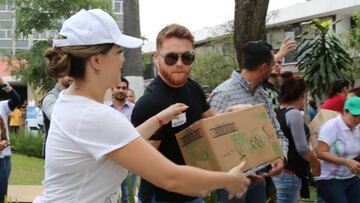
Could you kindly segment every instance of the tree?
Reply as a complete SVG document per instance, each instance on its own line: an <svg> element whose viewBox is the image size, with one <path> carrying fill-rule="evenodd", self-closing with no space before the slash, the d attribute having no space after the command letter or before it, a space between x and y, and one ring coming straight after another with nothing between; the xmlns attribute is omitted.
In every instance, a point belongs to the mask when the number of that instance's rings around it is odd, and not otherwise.
<svg viewBox="0 0 360 203"><path fill-rule="evenodd" d="M210 52L202 54L196 54L196 60L192 67L192 78L202 85L208 85L210 89L214 89L218 85L225 80L228 79L231 73L237 65L234 60L230 57L225 57L222 54L214 52Z"/></svg>
<svg viewBox="0 0 360 203"><path fill-rule="evenodd" d="M265 25L268 6L270 0L235 0L235 6L234 29L234 38L236 54L237 60L240 65L242 60L242 55L241 51L244 44L249 41L258 40L266 40L266 34Z"/></svg>
<svg viewBox="0 0 360 203"><path fill-rule="evenodd" d="M352 56L354 61L354 65L352 68L351 73L352 73L354 78L359 79L360 77L360 13L354 13L352 17L354 23L352 28L349 33L349 46L351 49L351 56Z"/></svg>
<svg viewBox="0 0 360 203"><path fill-rule="evenodd" d="M106 0L98 1L100 0L68 0L58 1L30 0L26 1L12 0L0 0L0 3L6 3L15 5L16 25L15 32L16 38L21 37L27 38L34 31L41 32L52 29L59 30L60 26L59 20L66 18L83 8L87 9L92 8L101 8L111 13L111 6L110 1ZM53 87L56 82L48 76L45 71L45 60L43 56L45 50L49 47L51 47L51 43L46 41L40 41L35 43L30 50L26 50L16 54L15 58L8 59L9 64L12 69L12 74L25 83L29 84L35 88L39 88L40 92L44 93ZM14 61L22 61L27 61L23 63L14 65Z"/></svg>
<svg viewBox="0 0 360 203"><path fill-rule="evenodd" d="M47 30L58 29L61 25L59 21L67 18L81 9L100 8L109 12L110 13L112 12L111 1L107 0L65 0L59 1L51 0L29 0L25 1L19 0L7 0L8 4L13 4L15 7L16 22L16 26L15 33L16 37L22 37L26 38L34 31L42 32ZM5 1L6 0L1 0L0 3Z"/></svg>
<svg viewBox="0 0 360 203"><path fill-rule="evenodd" d="M46 72L46 66L45 61L43 55L47 48L51 47L51 43L48 41L38 41L32 46L30 50L22 52L17 53L15 57L10 59L8 64L11 67L12 73L18 79L19 79L26 84L39 88L40 92L45 93L55 86L56 81L49 76Z"/></svg>
<svg viewBox="0 0 360 203"><path fill-rule="evenodd" d="M141 36L140 31L139 8L139 1L137 0L124 0L124 33L128 35L140 38ZM125 51L124 54L126 60L123 66L123 74L126 76L143 76L143 72L144 68L141 58L141 48L131 49L124 48Z"/></svg>
<svg viewBox="0 0 360 203"><path fill-rule="evenodd" d="M339 21L335 21L329 20L322 22L318 19L315 19L311 21L312 28L317 35L313 38L308 38L308 33L304 33L298 37L300 41L294 55L298 62L297 67L304 75L304 79L310 92L313 97L323 98L324 94L328 92L330 85L334 80L343 79L351 81L351 78L345 73L349 72L349 68L352 64L352 60L348 52L344 48L342 44L336 35L330 31L330 27Z"/></svg>

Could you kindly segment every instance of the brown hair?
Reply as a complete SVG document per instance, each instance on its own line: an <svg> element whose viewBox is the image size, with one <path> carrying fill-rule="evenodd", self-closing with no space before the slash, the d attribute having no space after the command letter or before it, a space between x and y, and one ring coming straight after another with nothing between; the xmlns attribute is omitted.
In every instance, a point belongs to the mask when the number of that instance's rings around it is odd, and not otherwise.
<svg viewBox="0 0 360 203"><path fill-rule="evenodd" d="M165 27L158 33L156 41L156 46L157 50L160 50L165 39L174 38L184 39L188 39L192 44L193 46L194 42L194 37L190 31L185 27L181 25L175 24L170 24Z"/></svg>
<svg viewBox="0 0 360 203"><path fill-rule="evenodd" d="M286 103L294 101L301 97L303 93L305 93L306 88L306 84L303 78L296 78L292 77L285 80L284 81L281 87L280 94L280 99L281 103Z"/></svg>
<svg viewBox="0 0 360 203"><path fill-rule="evenodd" d="M108 53L114 44L109 43L107 44L92 45L80 46L71 46L50 48L45 52L45 56L48 60L47 61L47 73L52 77L57 78L61 78L65 76L69 76L74 78L81 79L85 76L85 67L87 59L94 55L99 54L104 54ZM57 38L64 38L62 35Z"/></svg>

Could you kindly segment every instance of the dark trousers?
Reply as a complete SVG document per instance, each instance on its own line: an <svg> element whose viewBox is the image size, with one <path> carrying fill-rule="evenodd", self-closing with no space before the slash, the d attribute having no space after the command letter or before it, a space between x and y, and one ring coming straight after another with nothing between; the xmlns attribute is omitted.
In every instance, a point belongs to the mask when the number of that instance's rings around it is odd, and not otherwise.
<svg viewBox="0 0 360 203"><path fill-rule="evenodd" d="M6 168L5 162L5 158L0 158L0 203L3 203L4 201L5 195L7 194L8 180Z"/></svg>
<svg viewBox="0 0 360 203"><path fill-rule="evenodd" d="M216 193L218 202L223 203L265 203L266 201L266 192L265 190L266 184L265 180L262 180L258 182L251 181L251 183L248 188L248 190L241 199L234 198L230 200L227 199L228 195L228 192L224 189L222 189L216 190Z"/></svg>
<svg viewBox="0 0 360 203"><path fill-rule="evenodd" d="M316 181L317 191L318 189L318 194L324 199L326 203L359 203L360 201L360 178L356 176L355 177L348 179L342 180L336 179L324 180L320 180Z"/></svg>

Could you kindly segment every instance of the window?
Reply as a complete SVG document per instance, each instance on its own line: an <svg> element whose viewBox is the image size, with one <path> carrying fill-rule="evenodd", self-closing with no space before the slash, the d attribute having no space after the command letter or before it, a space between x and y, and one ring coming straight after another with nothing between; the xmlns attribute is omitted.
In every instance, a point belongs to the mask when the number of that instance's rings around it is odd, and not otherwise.
<svg viewBox="0 0 360 203"><path fill-rule="evenodd" d="M0 39L6 39L6 30L0 30Z"/></svg>
<svg viewBox="0 0 360 203"><path fill-rule="evenodd" d="M7 30L7 38L12 39L13 37L13 30Z"/></svg>
<svg viewBox="0 0 360 203"><path fill-rule="evenodd" d="M0 29L0 39L11 39L9 40L13 39L13 30L11 29Z"/></svg>
<svg viewBox="0 0 360 203"><path fill-rule="evenodd" d="M121 0L114 0L113 5L113 9L115 13L123 13L123 1Z"/></svg>

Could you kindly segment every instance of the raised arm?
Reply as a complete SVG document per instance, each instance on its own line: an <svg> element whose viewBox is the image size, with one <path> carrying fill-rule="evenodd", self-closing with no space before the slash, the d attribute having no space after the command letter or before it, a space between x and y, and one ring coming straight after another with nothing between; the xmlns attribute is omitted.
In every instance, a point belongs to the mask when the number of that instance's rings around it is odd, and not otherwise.
<svg viewBox="0 0 360 203"><path fill-rule="evenodd" d="M3 89L5 92L9 94L10 98L8 102L8 106L11 111L13 111L15 108L20 106L20 97L16 91L0 77L0 85Z"/></svg>
<svg viewBox="0 0 360 203"><path fill-rule="evenodd" d="M277 61L281 60L284 57L288 55L291 51L295 50L295 49L297 45L296 41L293 40L289 38L286 38L282 43L280 48L278 52L274 55L274 60Z"/></svg>

